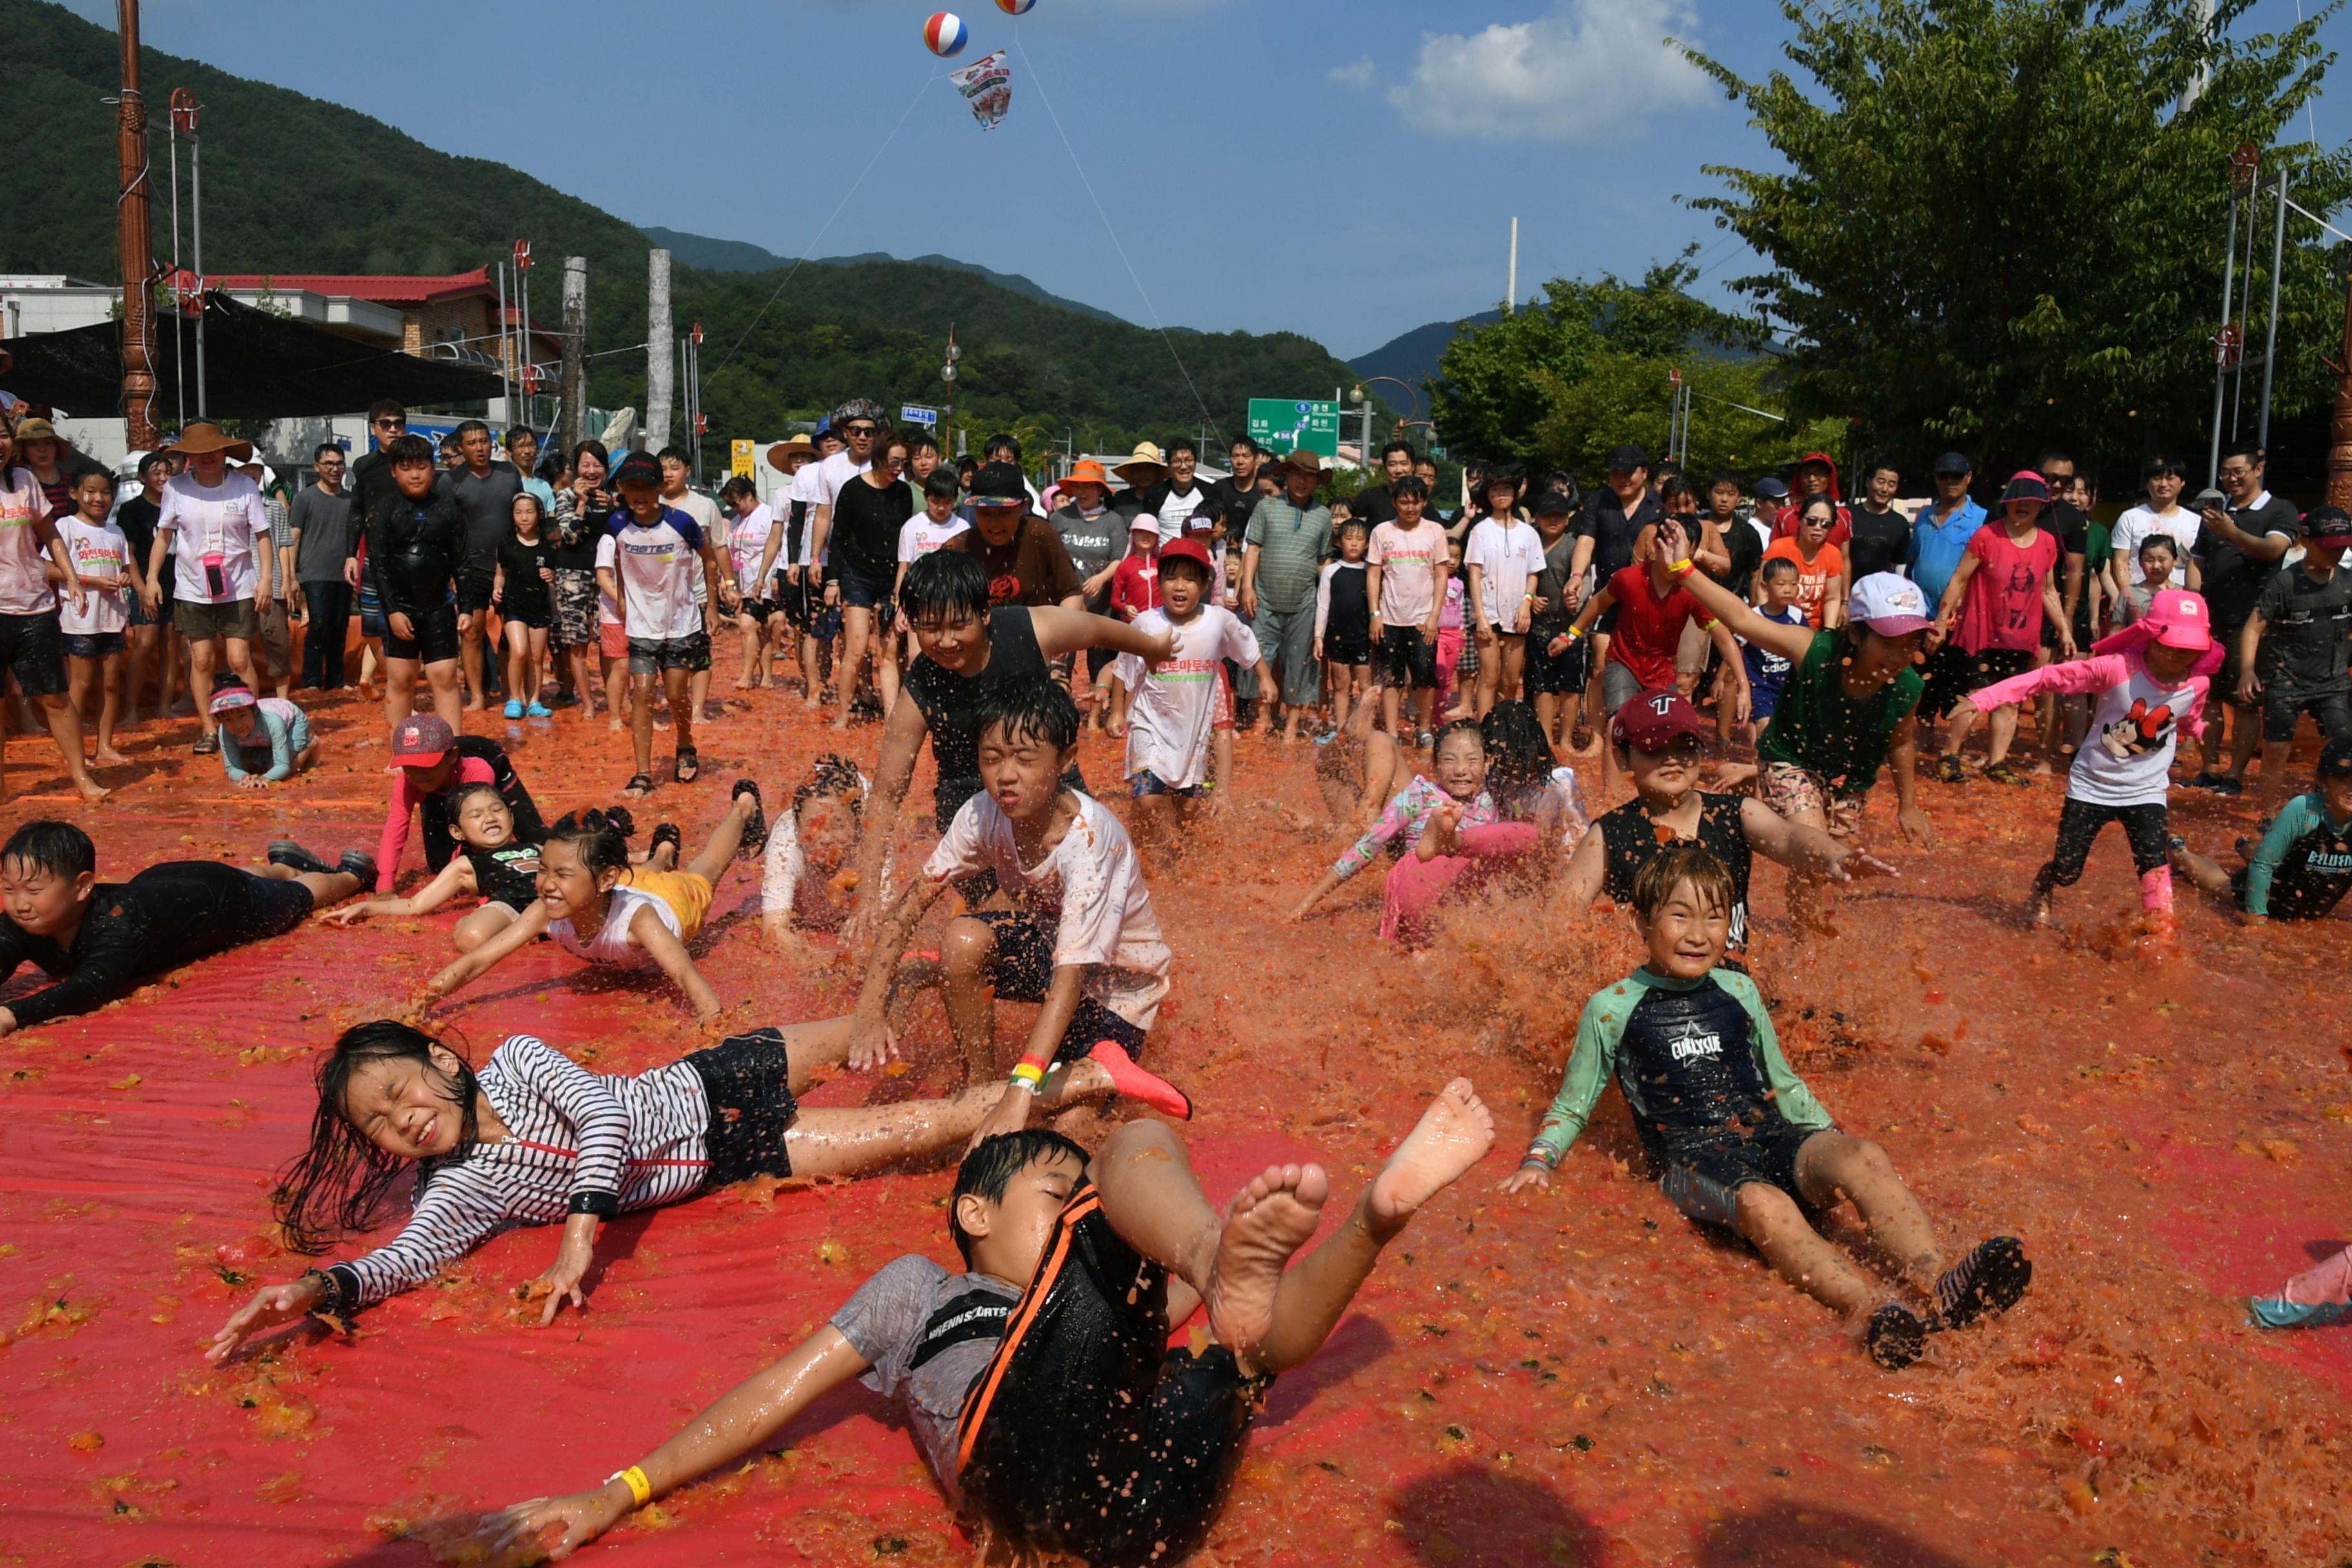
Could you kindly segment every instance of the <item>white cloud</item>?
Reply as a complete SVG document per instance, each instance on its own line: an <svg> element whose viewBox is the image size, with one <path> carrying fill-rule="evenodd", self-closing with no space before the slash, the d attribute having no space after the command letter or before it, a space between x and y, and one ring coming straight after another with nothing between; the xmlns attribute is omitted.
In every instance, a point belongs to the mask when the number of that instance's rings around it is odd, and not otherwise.
<svg viewBox="0 0 2352 1568"><path fill-rule="evenodd" d="M1373 86L1377 73L1377 65L1371 56L1366 55L1350 63L1334 68L1328 74L1328 80L1336 85L1360 90Z"/></svg>
<svg viewBox="0 0 2352 1568"><path fill-rule="evenodd" d="M1556 0L1552 11L1530 22L1495 25L1475 35L1425 35L1412 79L1389 90L1389 100L1408 126L1439 136L1491 140L1538 140L1586 143L1620 140L1638 132L1658 110L1706 102L1713 86L1666 38L1693 41L1696 18L1685 0Z"/></svg>

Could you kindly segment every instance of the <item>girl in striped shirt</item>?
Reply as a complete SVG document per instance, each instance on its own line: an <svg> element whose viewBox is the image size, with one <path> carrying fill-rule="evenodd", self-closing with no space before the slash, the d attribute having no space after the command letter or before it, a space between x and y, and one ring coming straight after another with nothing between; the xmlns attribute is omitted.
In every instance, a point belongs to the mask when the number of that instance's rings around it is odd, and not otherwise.
<svg viewBox="0 0 2352 1568"><path fill-rule="evenodd" d="M258 1292L221 1328L207 1355L219 1363L249 1336L316 1311L341 1319L430 1279L498 1230L520 1224L563 1224L557 1258L526 1292L544 1303L541 1325L551 1322L564 1300L581 1308L598 1226L616 1214L664 1205L758 1175L846 1178L901 1160L950 1149L970 1138L1006 1093L1003 1081L974 1086L950 1100L906 1101L886 1107L802 1109L795 1100L819 1069L845 1062L854 1016L747 1034L636 1076L591 1074L535 1036L511 1036L478 1074L443 1041L396 1020L378 1020L346 1030L317 1070L319 1099L309 1147L286 1172L273 1201L289 1247L311 1254L375 1225L394 1186L415 1174L413 1215L389 1245ZM1037 1093L1048 1110L1114 1093L1114 1069L1090 1058L1055 1068Z"/></svg>

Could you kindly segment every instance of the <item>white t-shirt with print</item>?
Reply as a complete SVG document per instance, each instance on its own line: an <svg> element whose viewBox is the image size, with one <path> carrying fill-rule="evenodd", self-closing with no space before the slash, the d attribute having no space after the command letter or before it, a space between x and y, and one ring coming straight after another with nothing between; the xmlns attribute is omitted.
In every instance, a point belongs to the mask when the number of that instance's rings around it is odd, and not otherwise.
<svg viewBox="0 0 2352 1568"><path fill-rule="evenodd" d="M734 515L727 533L727 551L739 590L749 599L766 596L761 569L766 543L776 524L775 514L766 505L759 505L750 512Z"/></svg>
<svg viewBox="0 0 2352 1568"><path fill-rule="evenodd" d="M1133 693L1129 710L1126 772L1129 777L1147 769L1172 789L1200 785L1206 773L1223 660L1231 659L1244 669L1259 662L1256 637L1226 608L1204 605L1190 622L1173 624L1161 607L1144 611L1133 624L1146 637L1172 629L1176 645L1175 656L1147 671L1143 658L1128 652L1115 660L1112 674Z"/></svg>
<svg viewBox="0 0 2352 1568"><path fill-rule="evenodd" d="M1074 795L1077 810L1060 843L1034 868L1022 866L1012 822L985 791L963 805L924 867L924 877L938 883L982 870L991 870L1016 909L1055 927L1054 964L1087 966L1084 993L1141 1030L1149 1031L1168 989L1171 954L1163 939L1133 844L1122 826L1105 805L1087 795Z"/></svg>
<svg viewBox="0 0 2352 1568"><path fill-rule="evenodd" d="M78 516L58 521L57 528L75 565L76 575L86 583L84 609L77 614L68 598L60 608L60 628L67 634L88 635L124 632L128 624L126 595L129 591L128 562L131 548L125 533L112 522L94 526ZM115 578L124 584L121 589L107 590L87 585L91 578Z"/></svg>
<svg viewBox="0 0 2352 1568"><path fill-rule="evenodd" d="M2138 583L2143 575L2138 565L2138 549L2147 537L2159 534L2171 538L2178 546L2170 580L2175 587L2186 586L2188 563L2201 533L2201 514L2179 506L2168 518L2143 505L2126 510L2118 518L2111 535L2111 549L2124 554L2130 572L2130 582Z"/></svg>
<svg viewBox="0 0 2352 1568"><path fill-rule="evenodd" d="M664 497L664 504L688 513L702 530L705 538L726 549L729 536L726 521L728 514L710 498L688 489L675 498ZM698 568L694 577L693 596L698 606L706 605L709 589L707 578Z"/></svg>
<svg viewBox="0 0 2352 1568"><path fill-rule="evenodd" d="M1441 524L1425 516L1420 526L1408 531L1397 522L1381 522L1371 531L1366 560L1369 565L1380 565L1383 572L1380 602L1374 612L1384 626L1417 627L1426 624L1436 606L1436 581L1447 572L1446 535Z"/></svg>
<svg viewBox="0 0 2352 1568"><path fill-rule="evenodd" d="M181 536L172 547L175 561L175 598L182 603L228 604L255 597L257 574L253 542L257 534L267 540L268 525L259 489L252 479L234 470L226 473L220 486L208 489L196 484L192 474L184 473L166 481L156 531L176 531ZM205 558L221 556L226 590L216 595L207 591Z"/></svg>
<svg viewBox="0 0 2352 1568"><path fill-rule="evenodd" d="M639 526L626 510L615 512L597 550L598 567L614 567L622 590L622 621L630 637L646 641L688 637L704 629L702 616L693 598L692 581L703 572L700 555L704 536L693 517L667 507L651 527Z"/></svg>
<svg viewBox="0 0 2352 1568"><path fill-rule="evenodd" d="M971 525L952 513L945 522L935 522L925 510L919 510L899 530L897 558L900 563L910 563L935 551L950 540L968 531Z"/></svg>
<svg viewBox="0 0 2352 1568"><path fill-rule="evenodd" d="M37 477L27 468L0 467L0 615L36 615L57 607L57 592L46 576L47 558L38 537L38 524L49 513L50 504Z"/></svg>
<svg viewBox="0 0 2352 1568"><path fill-rule="evenodd" d="M1480 521L1471 531L1465 550L1464 565L1482 568L1480 612L1488 624L1500 626L1506 633L1515 630L1530 581L1544 568L1542 539L1531 524L1514 520L1507 525L1491 517Z"/></svg>

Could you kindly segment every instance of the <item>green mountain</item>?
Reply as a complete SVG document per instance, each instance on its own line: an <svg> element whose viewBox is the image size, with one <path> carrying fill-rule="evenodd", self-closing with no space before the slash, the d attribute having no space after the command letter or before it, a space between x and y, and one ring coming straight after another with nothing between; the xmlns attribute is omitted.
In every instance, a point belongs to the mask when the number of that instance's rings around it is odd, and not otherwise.
<svg viewBox="0 0 2352 1568"><path fill-rule="evenodd" d="M643 231L654 243L672 250L675 263L708 270L755 272L789 268L793 261L751 243L694 235L656 226L644 226ZM1015 293L1106 321L1124 322L1125 319L1107 310L1052 293L1024 275L1001 273L981 266L934 253L909 258L915 264L971 273ZM845 268L898 259L887 252L868 252L855 256L813 258L808 265Z"/></svg>
<svg viewBox="0 0 2352 1568"><path fill-rule="evenodd" d="M1033 452L1064 437L1097 450L1210 427L1230 436L1241 427L1248 396L1310 396L1353 379L1346 363L1299 334L1157 332L1050 297L1034 284L934 257L912 263L856 258L792 272L709 268L681 258L673 279L676 321L704 324L703 391L714 458L730 436L766 437L849 395L936 405L950 322L963 349L957 423L971 429L1018 429ZM320 100L148 48L141 65L152 115L152 160L165 167L164 103L172 88L191 88L203 107L207 268L215 271L440 273L499 260L518 235L530 237L539 261L533 303L542 321L554 318L561 257L588 258L591 351L593 400L604 407L643 404L644 356L625 351L644 340L646 235L635 226L500 163L446 155L374 119ZM39 132L16 138L0 173L0 270L114 278L116 158L111 96L120 83L117 37L45 0L0 0L10 118ZM168 201L154 205L156 243L168 247Z"/></svg>

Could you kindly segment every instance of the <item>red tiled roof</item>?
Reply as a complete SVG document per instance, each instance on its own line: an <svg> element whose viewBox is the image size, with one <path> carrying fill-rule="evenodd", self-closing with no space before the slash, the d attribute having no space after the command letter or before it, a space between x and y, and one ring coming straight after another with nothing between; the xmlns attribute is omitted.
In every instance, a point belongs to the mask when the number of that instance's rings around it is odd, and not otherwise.
<svg viewBox="0 0 2352 1568"><path fill-rule="evenodd" d="M207 274L206 282L215 289L271 289L356 298L386 304L419 304L477 294L496 294L496 285L486 267L465 273L437 276L261 274L242 275Z"/></svg>

